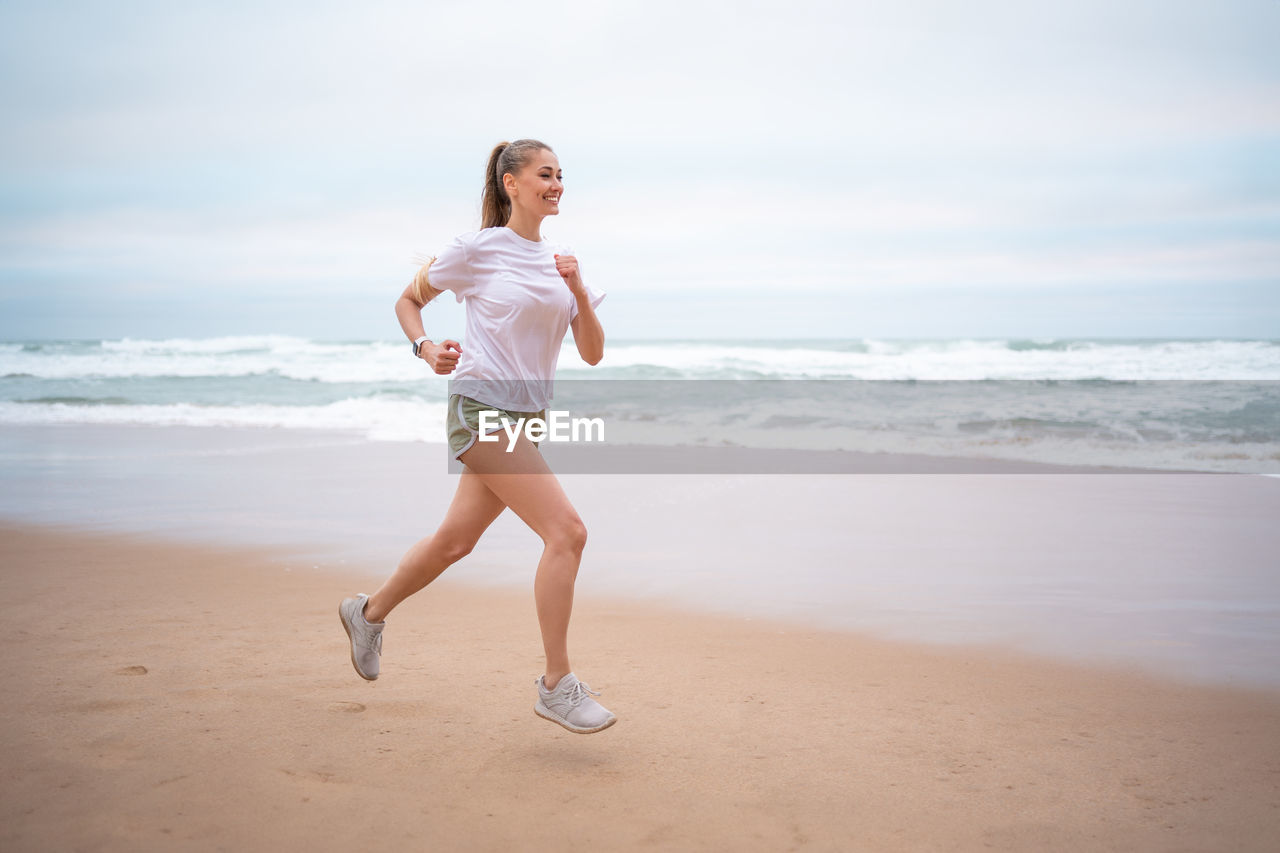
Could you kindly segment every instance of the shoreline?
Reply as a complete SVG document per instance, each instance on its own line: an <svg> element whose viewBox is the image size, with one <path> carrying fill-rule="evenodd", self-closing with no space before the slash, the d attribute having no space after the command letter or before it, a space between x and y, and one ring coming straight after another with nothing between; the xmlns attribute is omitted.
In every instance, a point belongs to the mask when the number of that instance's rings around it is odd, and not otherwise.
<svg viewBox="0 0 1280 853"><path fill-rule="evenodd" d="M850 623L815 620L803 613L784 613L763 608L749 609L620 588L579 576L575 598L611 612L636 608L655 619L676 621L711 620L771 634L817 636L912 650L916 653L948 658L988 658L1013 665L1044 666L1109 678L1132 679L1176 689L1220 691L1280 700L1280 679L1265 681L1242 678L1216 679L1154 668L1139 661L1088 655L1073 656L1022 645L1007 639L896 631ZM109 551L162 549L199 556L240 556L261 572L307 575L321 584L337 577L358 592L372 592L391 572L384 566L373 567L354 553L338 550L318 554L313 545L298 543L223 543L175 532L164 534L103 529L65 523L32 523L0 517L0 546L12 539L34 539L49 542L92 543ZM518 581L469 573L467 569L493 564L495 557L476 559L470 555L434 580L429 589L450 589L450 596L500 599L532 605L533 567Z"/></svg>
<svg viewBox="0 0 1280 853"><path fill-rule="evenodd" d="M585 592L688 606L693 612L747 615L899 639L1023 648L1036 654L1145 669L1198 682L1280 686L1280 594L1273 568L1280 532L1267 520L1280 514L1280 481L1266 477L1109 473L1082 476L1029 472L1016 474L716 475L562 475L562 482L589 527L590 539L579 586ZM314 567L361 568L379 583L413 541L431 532L444 514L457 483L446 471L444 446L368 441L348 434L205 428L70 427L61 429L0 429L0 523L56 525L219 546L304 548ZM493 523L474 554L449 573L477 586L525 588L541 551L536 537L508 512Z"/></svg>
<svg viewBox="0 0 1280 853"><path fill-rule="evenodd" d="M1280 477L1272 473L1033 461L993 456L965 456L887 451L761 447L730 444L623 444L555 443L544 441L543 451L556 474L570 475L654 474L659 475L704 474L762 475L819 474L845 475L854 474L890 475L1059 474L1222 475ZM462 466L448 459L445 441L372 439L362 430L321 429L232 425L77 423L34 424L0 423L0 455L62 435L107 435L112 443L123 444L123 437L141 434L162 435L190 448L207 443L216 454L228 445L260 443L266 447L363 445L416 448L434 452L440 462L439 473L459 474Z"/></svg>
<svg viewBox="0 0 1280 853"><path fill-rule="evenodd" d="M1268 849L1280 794L1280 692L1190 685L1147 676L971 648L941 648L725 615L699 615L591 592L578 597L571 636L577 671L619 716L620 724L596 736L572 735L532 715L532 683L542 660L531 594L439 581L401 606L388 622L382 679L365 684L352 671L335 604L368 578L357 572L317 571L288 548L183 546L116 534L53 532L3 525L0 532L5 578L42 611L41 624L17 629L29 655L7 657L1 754L6 762L0 838L6 848L170 849L174 846L346 849L364 839L377 812L381 843L491 850L557 843L566 829L545 814L590 821L599 846L773 850L786 848L965 849Z"/></svg>

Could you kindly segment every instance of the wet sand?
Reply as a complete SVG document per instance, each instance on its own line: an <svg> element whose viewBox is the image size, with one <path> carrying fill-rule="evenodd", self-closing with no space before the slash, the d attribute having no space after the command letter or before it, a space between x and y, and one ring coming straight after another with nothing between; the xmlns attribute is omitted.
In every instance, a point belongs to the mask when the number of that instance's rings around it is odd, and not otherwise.
<svg viewBox="0 0 1280 853"><path fill-rule="evenodd" d="M974 474L973 461L901 457L860 473L765 475L731 474L563 474L561 479L591 532L578 591L727 614L777 618L818 628L866 631L890 639L997 645L1089 663L1136 665L1159 674L1220 685L1280 687L1280 524L1280 479L1232 474L1140 474L1037 467ZM444 445L366 441L357 436L323 431L69 425L0 428L0 520L132 533L211 545L286 546L309 557L306 565L363 573L366 585L380 582L414 540L431 532L444 515L458 479L446 472ZM511 512L502 514L452 579L522 590L529 584L541 543ZM730 471L757 453L743 448L659 448ZM769 457L799 471L826 458L832 471L854 459L877 456L778 451Z"/></svg>

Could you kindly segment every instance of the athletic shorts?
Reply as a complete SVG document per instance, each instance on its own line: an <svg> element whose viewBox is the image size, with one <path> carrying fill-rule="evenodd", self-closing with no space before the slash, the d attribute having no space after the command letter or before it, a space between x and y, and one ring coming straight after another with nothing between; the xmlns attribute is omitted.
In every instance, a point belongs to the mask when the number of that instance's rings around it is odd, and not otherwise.
<svg viewBox="0 0 1280 853"><path fill-rule="evenodd" d="M520 412L502 409L482 403L472 398L456 394L449 396L446 428L451 458L456 460L476 442L479 434L480 412L485 411L494 412L486 419L491 426L497 420L496 427L487 431L503 433L501 437L501 446L505 447L507 439L502 424L504 417L512 424L511 429L521 419L539 418L545 420L546 409L536 412ZM537 448L540 444L535 440L534 444Z"/></svg>

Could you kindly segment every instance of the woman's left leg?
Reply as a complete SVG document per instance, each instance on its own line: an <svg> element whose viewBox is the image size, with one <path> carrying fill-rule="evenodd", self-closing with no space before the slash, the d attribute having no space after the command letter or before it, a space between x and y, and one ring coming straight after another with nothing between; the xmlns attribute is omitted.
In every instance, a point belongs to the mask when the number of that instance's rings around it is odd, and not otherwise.
<svg viewBox="0 0 1280 853"><path fill-rule="evenodd" d="M586 529L555 475L549 470L538 449L521 436L509 454L501 442L474 446L461 456L463 462L482 479L493 493L543 539L544 547L535 576L535 599L546 659L546 673L539 681L535 713L576 733L595 733L611 727L618 718L590 697L595 693L571 671L567 646L567 634L573 601L574 584L586 539Z"/></svg>
<svg viewBox="0 0 1280 853"><path fill-rule="evenodd" d="M539 450L521 436L512 452L506 452L506 442L478 443L459 457L503 504L511 508L543 541L544 547L536 572L534 585L535 601L546 658L545 685L553 688L571 669L567 645L567 636L573 602L575 582L587 534L585 526L554 474L550 471Z"/></svg>

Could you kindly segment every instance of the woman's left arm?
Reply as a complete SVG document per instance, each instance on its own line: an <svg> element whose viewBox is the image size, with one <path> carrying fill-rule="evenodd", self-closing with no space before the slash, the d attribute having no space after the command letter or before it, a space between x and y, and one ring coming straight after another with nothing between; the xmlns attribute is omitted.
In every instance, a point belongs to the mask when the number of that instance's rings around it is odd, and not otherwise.
<svg viewBox="0 0 1280 853"><path fill-rule="evenodd" d="M569 288L576 302L577 314L571 322L575 343L582 359L589 364L595 365L602 359L604 350L604 331L592 305L590 297L579 271L575 257L570 255L555 255L557 269Z"/></svg>

